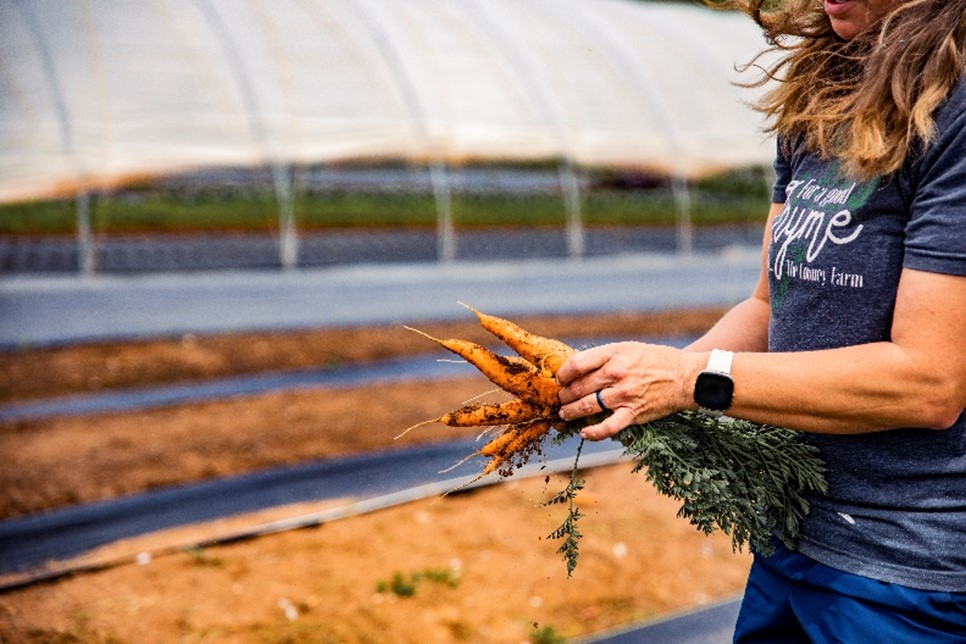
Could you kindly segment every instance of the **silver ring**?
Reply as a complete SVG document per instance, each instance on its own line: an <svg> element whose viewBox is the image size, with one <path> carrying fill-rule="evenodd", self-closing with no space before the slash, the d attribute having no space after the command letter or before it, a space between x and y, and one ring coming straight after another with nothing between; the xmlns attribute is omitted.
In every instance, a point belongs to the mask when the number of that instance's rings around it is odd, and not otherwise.
<svg viewBox="0 0 966 644"><path fill-rule="evenodd" d="M595 393L597 403L602 411L606 412L611 410L607 407L604 403L602 399L601 392L603 390L597 390Z"/></svg>

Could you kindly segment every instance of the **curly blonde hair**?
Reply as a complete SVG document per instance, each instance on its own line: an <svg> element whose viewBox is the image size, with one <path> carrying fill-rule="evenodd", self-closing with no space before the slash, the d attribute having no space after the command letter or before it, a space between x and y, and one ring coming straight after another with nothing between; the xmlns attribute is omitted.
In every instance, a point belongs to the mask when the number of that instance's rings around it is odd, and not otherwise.
<svg viewBox="0 0 966 644"><path fill-rule="evenodd" d="M803 136L807 148L825 157L841 159L846 170L857 177L867 178L894 173L917 145L929 143L935 136L933 114L966 71L966 0L909 0L899 3L893 11L853 40L845 41L835 34L820 0L705 0L708 5L735 8L745 11L761 26L771 46L767 51L780 53L778 61L762 68L757 57L747 67L759 67L765 73L747 86L762 86L775 79L776 84L768 89L755 107L769 118L768 131L787 140Z"/></svg>

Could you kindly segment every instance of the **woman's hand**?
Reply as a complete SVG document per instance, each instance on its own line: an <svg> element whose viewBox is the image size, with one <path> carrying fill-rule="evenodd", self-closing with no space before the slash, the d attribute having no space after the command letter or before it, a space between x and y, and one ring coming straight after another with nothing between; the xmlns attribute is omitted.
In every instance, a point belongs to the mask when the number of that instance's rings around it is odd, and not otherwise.
<svg viewBox="0 0 966 644"><path fill-rule="evenodd" d="M582 429L581 435L587 440L600 440L610 437L632 424L645 423L684 409L693 408L693 387L695 379L707 360L707 354L687 352L665 346L631 342L620 342L601 346L578 352L565 362L555 374L561 386L560 399L562 404L560 415L565 420L574 420L607 411L613 412L599 423ZM601 409L597 392L605 408Z"/></svg>

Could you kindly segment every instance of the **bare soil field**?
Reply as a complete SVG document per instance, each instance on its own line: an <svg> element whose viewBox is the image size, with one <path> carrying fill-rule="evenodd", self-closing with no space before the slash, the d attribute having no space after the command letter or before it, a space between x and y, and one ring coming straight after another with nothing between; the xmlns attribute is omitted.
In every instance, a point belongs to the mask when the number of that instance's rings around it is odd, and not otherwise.
<svg viewBox="0 0 966 644"><path fill-rule="evenodd" d="M725 535L705 537L676 515L676 503L657 494L628 464L620 464L587 471L587 486L578 499L584 517L580 562L571 579L549 534L564 517L560 507L542 504L564 484L555 477L509 480L498 485L242 542L205 548L163 549L216 533L223 525L203 525L114 545L114 550L166 554L0 594L0 642L545 642L580 636L739 594L750 560L746 554L733 553ZM6 456L0 475L0 517L9 518L81 502L303 461L452 438L454 430L430 425L393 440L402 429L453 408L489 389L482 378L469 377L445 382L409 382L336 390L299 390L143 411L0 423L0 452ZM367 361L430 352L425 340L398 328L319 329L296 333L189 337L17 351L0 355L0 396L7 402L126 387L201 380L221 376ZM557 337L649 337L701 333L722 311L680 311L660 314L514 320L536 332ZM474 321L424 325L436 336L486 339ZM273 510L273 517L299 515L306 507ZM232 522L262 522L265 516L232 518Z"/></svg>

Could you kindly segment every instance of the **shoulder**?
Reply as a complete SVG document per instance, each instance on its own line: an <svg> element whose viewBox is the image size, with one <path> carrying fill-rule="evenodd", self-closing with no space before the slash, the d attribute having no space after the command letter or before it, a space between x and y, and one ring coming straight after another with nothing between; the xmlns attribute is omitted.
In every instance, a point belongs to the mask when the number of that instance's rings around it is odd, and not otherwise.
<svg viewBox="0 0 966 644"><path fill-rule="evenodd" d="M779 135L777 138L777 144L776 167L780 164L785 167L793 169L798 166L807 152L805 144L805 135L801 133L786 135Z"/></svg>
<svg viewBox="0 0 966 644"><path fill-rule="evenodd" d="M943 172L952 167L963 168L966 161L966 76L962 76L943 103L933 112L933 119L935 128L933 138L927 142L920 141L907 160L906 170L912 172L911 177L924 178L935 172Z"/></svg>
<svg viewBox="0 0 966 644"><path fill-rule="evenodd" d="M962 75L948 97L935 113L935 120L937 135L941 137L951 133L961 133L966 116L966 75Z"/></svg>

